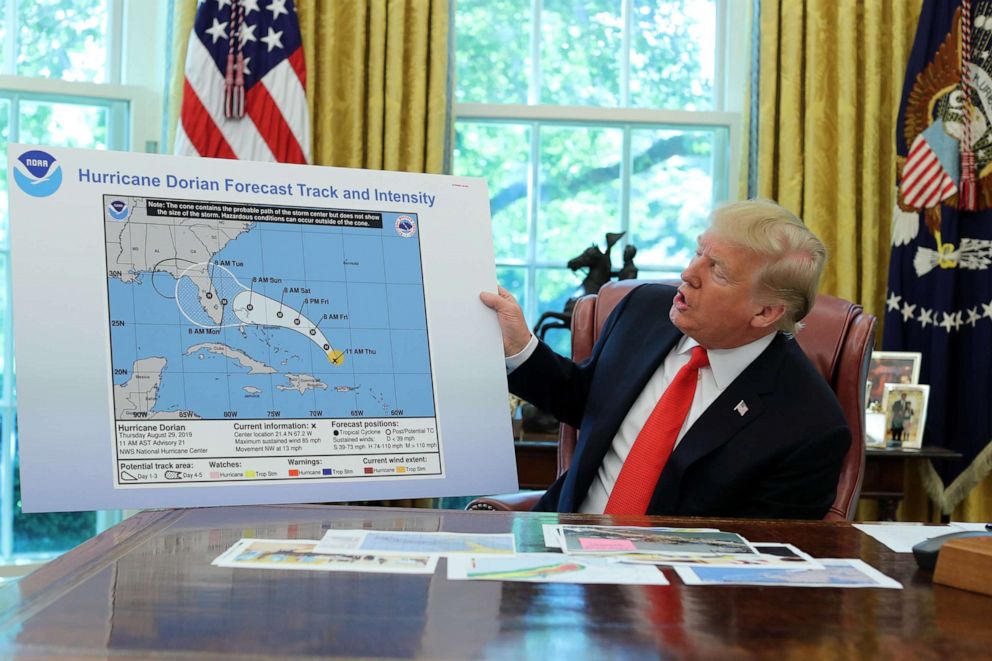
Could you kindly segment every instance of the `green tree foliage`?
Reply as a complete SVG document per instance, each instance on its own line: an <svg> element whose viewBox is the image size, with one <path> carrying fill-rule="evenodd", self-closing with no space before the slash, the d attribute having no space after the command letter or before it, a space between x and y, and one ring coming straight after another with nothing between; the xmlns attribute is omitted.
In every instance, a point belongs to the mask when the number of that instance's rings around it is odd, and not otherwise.
<svg viewBox="0 0 992 661"><path fill-rule="evenodd" d="M106 37L108 9L106 0L20 0L17 4L18 35L15 68L17 75L61 79L74 81L105 82L107 65Z"/></svg>
<svg viewBox="0 0 992 661"><path fill-rule="evenodd" d="M20 132L18 138L20 142L45 145L54 145L66 147L104 149L108 147L108 108L95 105L70 103L54 103L46 101L22 101L19 106L19 122Z"/></svg>
<svg viewBox="0 0 992 661"><path fill-rule="evenodd" d="M542 4L541 25L541 88L540 103L558 105L591 105L603 107L619 107L621 100L620 80L622 32L621 2L613 0L547 0Z"/></svg>
<svg viewBox="0 0 992 661"><path fill-rule="evenodd" d="M704 50L714 17L713 3L696 0L634 0L632 13L630 106L634 107L697 110L712 109L713 54ZM618 106L621 102L622 29L621 0L544 0L540 17L540 92L536 104ZM526 103L534 64L531 54L532 17L530 0L459 0L456 9L456 101L478 103Z"/></svg>
<svg viewBox="0 0 992 661"><path fill-rule="evenodd" d="M455 96L457 102L522 104L527 102L529 80L532 64L530 55L531 13L531 0L458 0L456 7L456 85Z"/></svg>
<svg viewBox="0 0 992 661"><path fill-rule="evenodd" d="M637 107L690 110L713 110L713 52L704 50L703 44L712 43L712 36L715 32L715 11L713 3L694 0L634 0L630 85L630 106Z"/></svg>

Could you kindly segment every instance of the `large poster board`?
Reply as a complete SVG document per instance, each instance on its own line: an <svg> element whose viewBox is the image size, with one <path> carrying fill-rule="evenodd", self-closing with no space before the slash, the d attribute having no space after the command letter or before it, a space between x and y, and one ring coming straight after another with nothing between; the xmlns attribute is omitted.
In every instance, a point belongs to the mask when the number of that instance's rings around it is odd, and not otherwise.
<svg viewBox="0 0 992 661"><path fill-rule="evenodd" d="M483 494L517 489L501 341L495 316L478 301L479 291L496 289L487 189L482 179L11 145L8 152L22 496L26 511L337 501Z"/></svg>

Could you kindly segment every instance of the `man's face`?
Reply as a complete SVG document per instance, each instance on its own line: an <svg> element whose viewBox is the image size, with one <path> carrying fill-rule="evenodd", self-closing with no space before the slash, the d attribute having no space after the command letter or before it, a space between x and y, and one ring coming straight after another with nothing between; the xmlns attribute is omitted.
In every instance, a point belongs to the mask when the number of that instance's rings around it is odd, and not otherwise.
<svg viewBox="0 0 992 661"><path fill-rule="evenodd" d="M753 275L766 259L755 253L730 244L707 232L699 237L696 255L681 275L683 282L669 312L673 325L708 349L725 349L743 345L769 333L774 319L768 321L762 313L767 308L755 301Z"/></svg>

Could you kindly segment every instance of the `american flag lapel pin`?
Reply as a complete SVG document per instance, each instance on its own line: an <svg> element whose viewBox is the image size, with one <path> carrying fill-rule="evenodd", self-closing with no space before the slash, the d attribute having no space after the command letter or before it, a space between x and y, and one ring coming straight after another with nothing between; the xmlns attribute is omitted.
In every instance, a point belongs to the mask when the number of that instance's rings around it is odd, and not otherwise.
<svg viewBox="0 0 992 661"><path fill-rule="evenodd" d="M742 399L733 409L741 416L743 416L748 412L749 408Z"/></svg>

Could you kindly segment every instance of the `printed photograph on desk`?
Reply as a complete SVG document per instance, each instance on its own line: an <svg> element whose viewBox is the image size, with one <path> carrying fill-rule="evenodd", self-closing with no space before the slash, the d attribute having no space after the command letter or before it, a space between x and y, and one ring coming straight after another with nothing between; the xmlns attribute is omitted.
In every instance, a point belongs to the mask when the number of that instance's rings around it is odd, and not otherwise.
<svg viewBox="0 0 992 661"><path fill-rule="evenodd" d="M562 540L561 524L542 524L542 529L544 544L547 548L558 550L564 550L564 544ZM655 527L651 530L672 530L696 532L721 532L715 528L691 528L693 529L679 528ZM598 528L601 526L585 526L584 527ZM617 528L605 527L602 527L607 529L614 530Z"/></svg>
<svg viewBox="0 0 992 661"><path fill-rule="evenodd" d="M775 543L752 543L753 547L759 552L755 554L691 554L635 553L616 556L619 561L632 564L677 565L698 565L714 567L773 567L799 569L822 569L823 565L806 553L789 544Z"/></svg>
<svg viewBox="0 0 992 661"><path fill-rule="evenodd" d="M686 585L748 585L771 586L863 588L879 588L902 589L902 585L860 560L852 559L821 559L823 569L767 568L743 567L698 567L678 566L673 568Z"/></svg>
<svg viewBox="0 0 992 661"><path fill-rule="evenodd" d="M866 403L869 409L876 409L881 406L886 384L893 384L912 385L918 383L922 356L921 352L898 352L872 351L867 378L868 384Z"/></svg>
<svg viewBox="0 0 992 661"><path fill-rule="evenodd" d="M456 556L447 558L448 580L479 580L548 583L669 585L667 579L657 567L644 565L630 565L616 562L611 558L586 556L581 558L554 553L528 553L515 556Z"/></svg>
<svg viewBox="0 0 992 661"><path fill-rule="evenodd" d="M513 555L515 551L515 539L512 533L493 534L473 533L362 530L361 530L331 530L327 531L314 550L321 553L340 552L412 553L447 554L506 554Z"/></svg>
<svg viewBox="0 0 992 661"><path fill-rule="evenodd" d="M436 568L437 556L421 554L377 554L361 552L349 553L321 553L316 551L317 540L279 540L246 538L240 540L210 563L220 567L329 571L345 571L377 573L432 574Z"/></svg>
<svg viewBox="0 0 992 661"><path fill-rule="evenodd" d="M925 424L929 391L929 385L885 384L882 407L885 413L885 446L891 448L918 449L922 446L922 437Z"/></svg>
<svg viewBox="0 0 992 661"><path fill-rule="evenodd" d="M575 554L660 553L679 555L694 554L756 554L755 550L746 539L735 533L709 530L636 527L561 525L559 534L562 540L562 548L565 553Z"/></svg>

